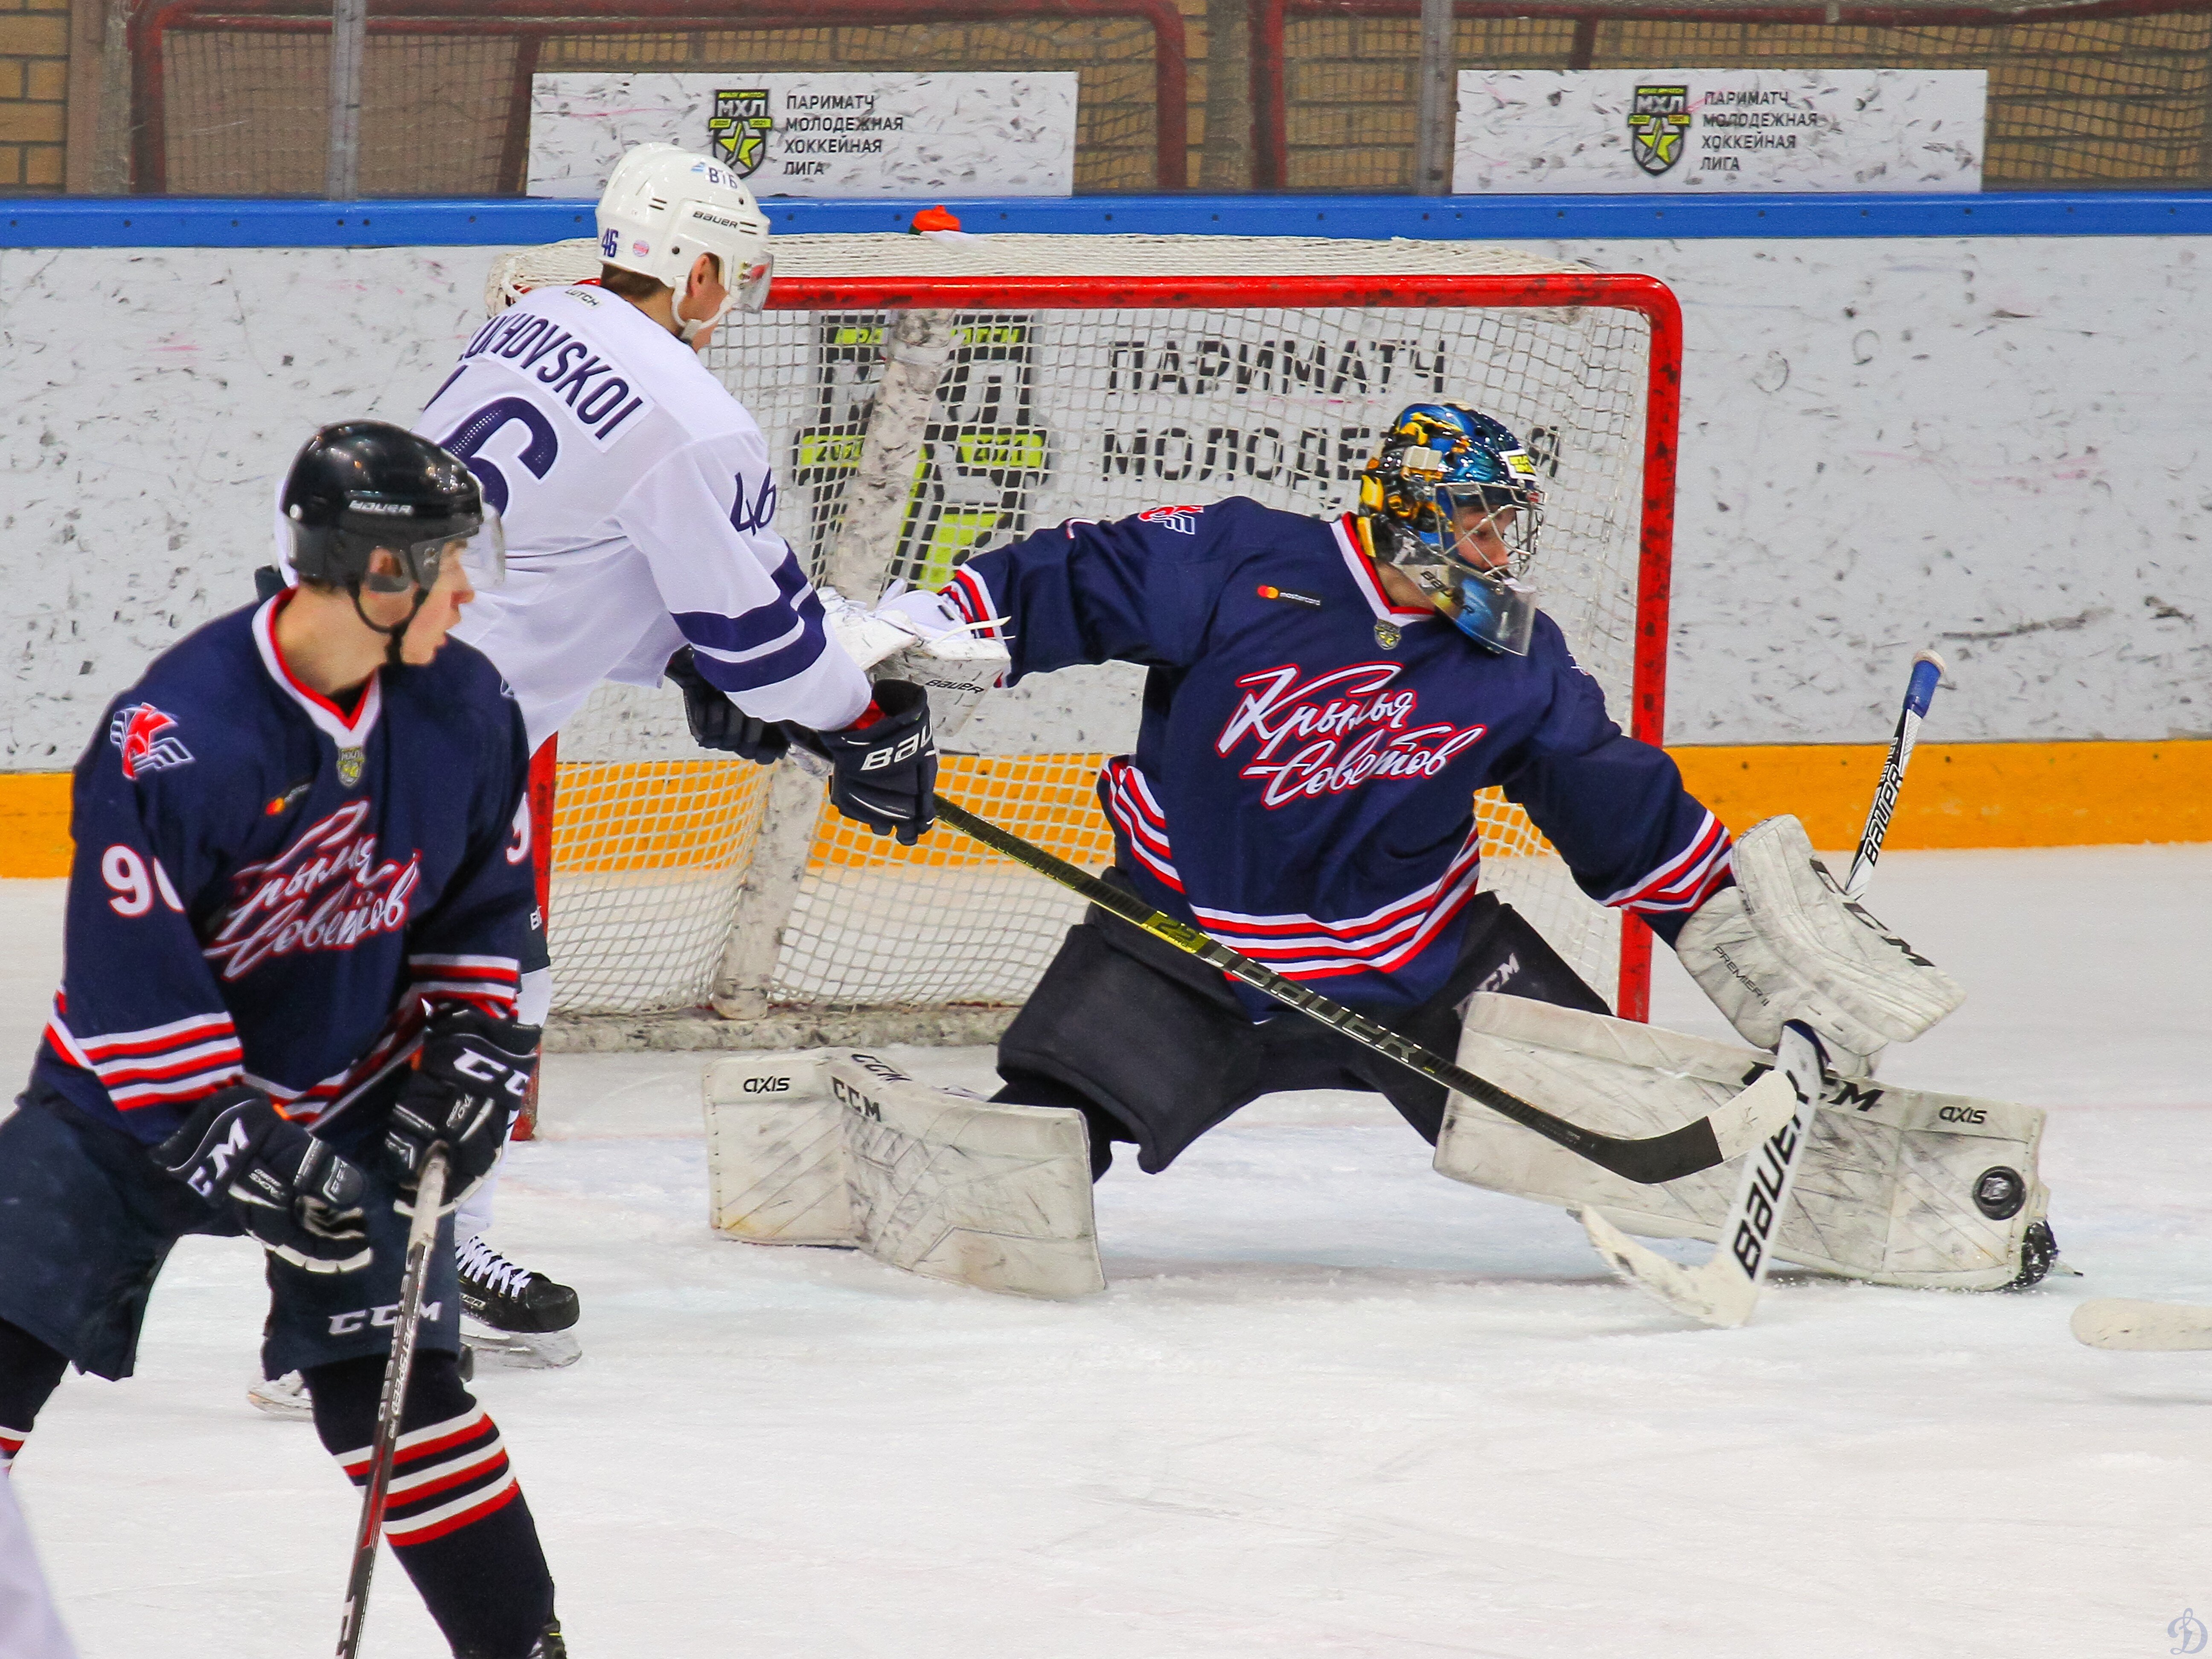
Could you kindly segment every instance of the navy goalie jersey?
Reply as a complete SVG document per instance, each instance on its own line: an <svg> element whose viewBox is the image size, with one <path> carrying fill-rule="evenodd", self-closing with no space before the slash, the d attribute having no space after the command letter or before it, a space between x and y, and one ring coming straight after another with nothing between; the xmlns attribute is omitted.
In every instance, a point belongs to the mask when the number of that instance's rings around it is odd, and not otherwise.
<svg viewBox="0 0 2212 1659"><path fill-rule="evenodd" d="M76 769L64 979L36 1063L38 1074L78 1106L151 1144L167 1137L198 1099L242 1080L264 1091L290 1115L310 1121L343 1107L408 1060L431 1006L447 997L509 1015L536 905L526 792L527 759L520 714L487 659L450 639L429 665L377 672L347 709L294 678L278 652L274 623L289 594L210 623L161 655L111 707Z"/></svg>
<svg viewBox="0 0 2212 1659"><path fill-rule="evenodd" d="M957 570L946 594L971 623L1001 618L1012 677L1117 659L1149 667L1136 753L1109 760L1098 784L1121 872L1147 902L1295 980L1318 981L1337 1000L1383 1010L1417 1004L1442 989L1454 963L1480 854L1472 797L1492 784L1528 811L1591 898L1641 914L1666 937L1728 877L1728 833L1685 789L1665 751L1625 736L1607 714L1600 686L1575 661L1556 623L1540 616L1526 658L1490 654L1433 610L1401 608L1387 597L1354 519L1320 520L1235 498L1208 507L1159 507L1111 524L1076 520L975 557ZM1249 1012L1266 1018L1276 1005L1240 985Z"/></svg>

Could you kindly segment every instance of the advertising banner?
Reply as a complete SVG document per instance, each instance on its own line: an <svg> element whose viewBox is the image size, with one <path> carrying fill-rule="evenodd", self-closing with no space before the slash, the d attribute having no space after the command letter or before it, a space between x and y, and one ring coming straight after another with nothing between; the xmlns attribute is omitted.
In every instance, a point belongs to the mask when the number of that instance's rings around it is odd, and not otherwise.
<svg viewBox="0 0 2212 1659"><path fill-rule="evenodd" d="M1977 191L1982 187L1985 70L1644 70L1521 71L1473 70L1460 73L1453 189L1457 192L1620 193L1730 191L1767 192L1859 191Z"/></svg>
<svg viewBox="0 0 2212 1659"><path fill-rule="evenodd" d="M528 191L535 197L595 198L625 148L656 141L714 155L738 173L759 197L1066 196L1072 194L1078 82L1076 73L907 74L822 72L758 74L729 73L542 74L534 77Z"/></svg>

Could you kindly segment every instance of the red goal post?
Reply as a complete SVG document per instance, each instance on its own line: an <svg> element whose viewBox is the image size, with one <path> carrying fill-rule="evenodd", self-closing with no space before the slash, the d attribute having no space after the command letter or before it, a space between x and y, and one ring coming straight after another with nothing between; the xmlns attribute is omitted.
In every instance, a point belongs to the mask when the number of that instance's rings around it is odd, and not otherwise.
<svg viewBox="0 0 2212 1659"><path fill-rule="evenodd" d="M897 461L895 546L875 547L865 581L896 575L936 584L961 556L1054 522L1243 494L1304 511L1349 505L1350 484L1371 436L1395 406L1436 394L1487 404L1522 425L1562 506L1558 556L1540 558L1534 580L1589 627L1562 623L1632 736L1662 741L1681 349L1680 306L1664 283L1448 244L1334 244L1304 239L1040 237L824 237L778 239L778 274L768 310L717 337L708 362L760 420L781 473L776 526L823 577L860 589L839 531L846 483L865 475L892 399L877 394L907 319L937 319L939 369ZM849 831L790 768L720 769L712 834L673 827L682 749L641 746L657 719L632 692L610 690L563 731L550 910L560 1009L570 1024L615 1024L636 1038L645 1015L683 1023L702 981L678 975L648 994L629 981L661 971L684 927L708 926L713 1000L737 1030L644 1034L653 1046L775 1046L782 1042L984 1039L976 1013L1018 1006L1074 912L1045 882L941 831L912 850ZM946 794L1095 868L1111 846L1089 787L1098 755L990 747L946 759ZM1649 1013L1650 932L1625 916L1600 953L1562 948L1630 1018ZM1553 902L1565 874L1516 808L1482 801L1486 868L1548 866L1538 907ZM1345 341L1437 341L1417 392L1398 386L1344 386ZM691 883L641 920L653 879L633 814L660 813L652 836L692 841L665 861ZM1220 413L1231 392L1273 410L1274 465L1255 463L1253 422ZM956 471L987 479L1005 511L923 501ZM693 875L716 836L745 849L717 899ZM988 969L969 981L902 973L963 953ZM1593 318L1604 318L1602 362L1574 355ZM837 388L847 424L823 424L830 400L793 383ZM1577 929L1606 914L1568 890ZM1213 401L1189 358L1212 350ZM882 947L903 927L922 944Z"/></svg>

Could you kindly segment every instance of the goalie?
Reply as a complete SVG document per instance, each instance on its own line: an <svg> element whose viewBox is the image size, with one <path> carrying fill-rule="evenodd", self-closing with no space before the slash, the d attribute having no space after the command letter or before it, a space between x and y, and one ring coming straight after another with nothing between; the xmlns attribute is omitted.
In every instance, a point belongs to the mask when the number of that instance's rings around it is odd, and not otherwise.
<svg viewBox="0 0 2212 1659"><path fill-rule="evenodd" d="M1787 1017L1813 1024L1840 1071L1866 1076L1884 1044L1917 1037L1960 1003L1960 989L1828 884L1795 818L1770 819L1735 846L1662 750L1623 735L1527 580L1539 557L1544 501L1534 466L1507 428L1468 407L1431 402L1403 410L1361 477L1358 510L1326 520L1274 510L1247 499L1156 508L1111 524L1076 520L970 559L943 592L890 600L920 628L987 630L1011 652L1011 678L1118 659L1149 668L1137 752L1109 761L1097 787L1116 839L1110 882L1291 978L1491 1075L1504 1043L1544 1072L1599 1081L1571 1097L1592 1129L1648 1132L1653 1101L1677 1123L1742 1084L1757 1056L1660 1032L1643 1042L1527 921L1477 884L1480 848L1471 797L1492 784L1526 810L1591 898L1636 915L1662 937L1748 1042L1771 1050ZM1164 1170L1191 1142L1262 1093L1324 1087L1380 1092L1431 1144L1447 1126L1447 1091L1097 910L1073 929L998 1047L999 1103L1081 1115L1094 1180L1125 1143L1147 1173ZM1894 1282L1989 1285L2034 1275L2034 1118L2021 1109L1960 1152L1931 1097L1897 1096L1925 1170L1972 1164L1971 1176L1903 1190L1896 1139L1815 1143L1805 1185L1848 1188L1850 1202L1820 1212L1830 1235L1806 1255L1834 1270ZM1528 1132L1463 1107L1439 1168L1462 1178L1558 1203L1620 1202L1621 1184L1565 1155L1546 1160ZM1711 1235L1734 1178L1714 1172L1631 1209L1652 1231ZM1973 1250L1916 1254L1898 1230L1965 1233L1975 1223ZM2012 1178L1982 1192L1974 1183L1991 1166Z"/></svg>

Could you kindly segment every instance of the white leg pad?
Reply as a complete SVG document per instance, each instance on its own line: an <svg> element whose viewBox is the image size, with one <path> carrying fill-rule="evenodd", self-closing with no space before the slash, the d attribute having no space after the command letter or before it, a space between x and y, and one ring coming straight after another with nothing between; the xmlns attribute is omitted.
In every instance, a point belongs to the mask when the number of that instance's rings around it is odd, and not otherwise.
<svg viewBox="0 0 2212 1659"><path fill-rule="evenodd" d="M818 1050L806 1055L720 1062L708 1070L706 1086L713 1219L717 1229L752 1243L848 1244L911 1273L1002 1293L1061 1298L1103 1289L1092 1206L1087 1126L1076 1110L985 1102L927 1087L869 1054Z"/></svg>
<svg viewBox="0 0 2212 1659"><path fill-rule="evenodd" d="M1820 1108L1775 1249L1780 1259L1853 1278L1895 1285L1982 1289L2008 1285L2020 1273L2026 1231L2048 1212L2037 1165L2044 1113L2019 1104L1915 1091L1863 1080L1840 1085L1838 1097ZM1515 998L1480 994L1470 1000L1457 1059L1463 1066L1559 1116L1612 1134L1656 1133L1712 1109L1741 1090L1772 1057L1756 1051ZM1570 1208L1593 1206L1629 1233L1716 1240L1737 1187L1738 1160L1656 1188L1624 1181L1463 1097L1453 1097L1438 1143L1434 1167L1455 1179Z"/></svg>
<svg viewBox="0 0 2212 1659"><path fill-rule="evenodd" d="M708 1066L704 1077L704 1105L708 1151L711 1224L718 1231L753 1243L850 1247L854 1243L842 1107L831 1095L824 1070L827 1051L816 1051L721 1060Z"/></svg>

